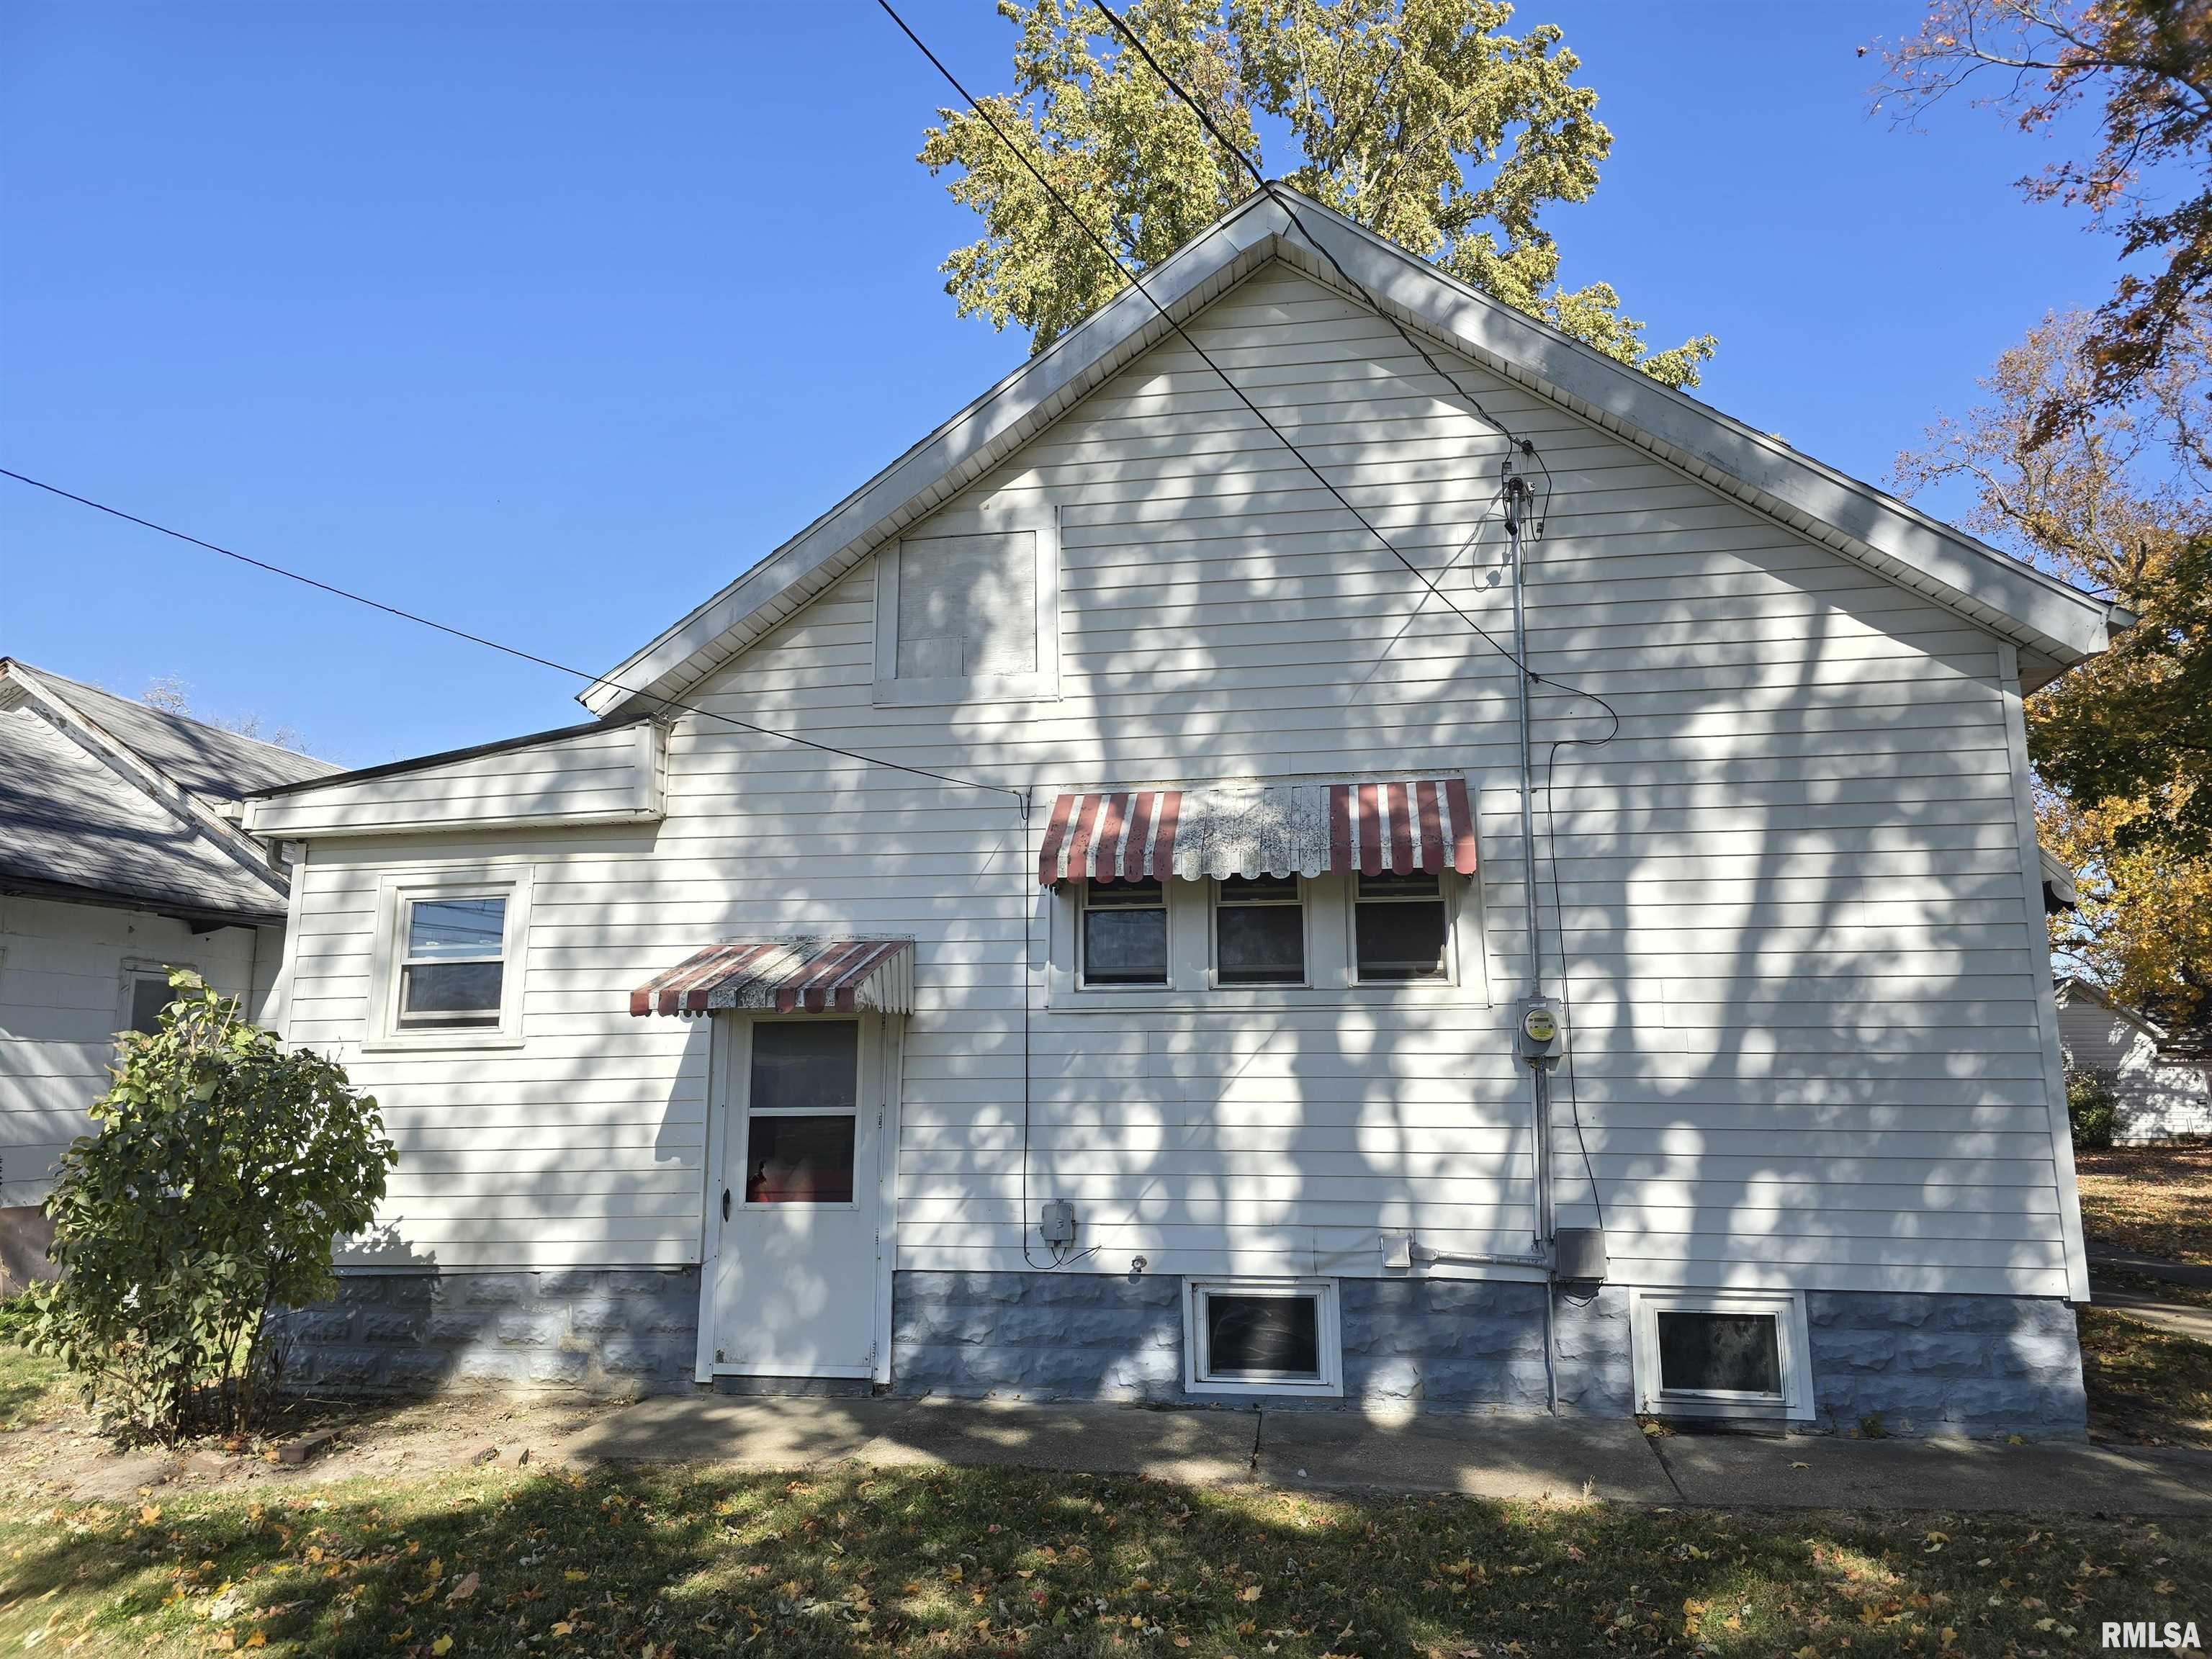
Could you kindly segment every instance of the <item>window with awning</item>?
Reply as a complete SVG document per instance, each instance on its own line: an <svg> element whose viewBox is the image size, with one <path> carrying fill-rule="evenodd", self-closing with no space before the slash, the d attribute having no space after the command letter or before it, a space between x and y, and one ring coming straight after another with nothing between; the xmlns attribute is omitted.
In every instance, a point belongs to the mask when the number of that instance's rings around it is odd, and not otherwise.
<svg viewBox="0 0 2212 1659"><path fill-rule="evenodd" d="M1055 799L1039 853L1039 884L1306 876L1354 872L1370 876L1475 872L1476 845L1473 812L1464 778L1217 786L1190 789L1136 789L1060 793Z"/></svg>

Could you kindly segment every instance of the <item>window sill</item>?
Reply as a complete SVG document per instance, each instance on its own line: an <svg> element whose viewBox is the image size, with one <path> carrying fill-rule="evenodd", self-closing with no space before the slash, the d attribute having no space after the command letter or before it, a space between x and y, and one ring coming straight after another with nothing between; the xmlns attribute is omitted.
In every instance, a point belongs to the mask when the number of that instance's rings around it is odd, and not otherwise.
<svg viewBox="0 0 2212 1659"><path fill-rule="evenodd" d="M357 1051L364 1054L459 1050L508 1050L524 1048L526 1040L523 1036L503 1031L486 1032L439 1031L388 1035L362 1041Z"/></svg>
<svg viewBox="0 0 2212 1659"><path fill-rule="evenodd" d="M1353 985L1340 987L1238 988L1120 991L1103 988L1076 988L1048 1001L1045 1012L1073 1015L1158 1011L1203 1012L1286 1012L1305 1009L1460 1007L1486 1005L1463 985L1430 982L1418 985Z"/></svg>

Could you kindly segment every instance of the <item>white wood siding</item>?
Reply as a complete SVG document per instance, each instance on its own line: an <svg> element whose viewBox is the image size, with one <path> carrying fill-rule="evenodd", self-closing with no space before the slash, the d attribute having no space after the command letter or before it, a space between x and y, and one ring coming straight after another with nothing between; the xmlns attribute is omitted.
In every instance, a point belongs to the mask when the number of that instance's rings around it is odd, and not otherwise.
<svg viewBox="0 0 2212 1659"><path fill-rule="evenodd" d="M948 507L1056 505L1062 543L1060 698L1036 703L875 708L872 568L865 565L692 695L708 709L1036 794L1026 830L1009 802L685 719L669 741L667 817L654 831L439 840L437 857L530 859L536 884L525 1051L510 1056L358 1060L403 1136L392 1216L408 1255L457 1262L690 1261L698 1251L706 1063L703 1025L628 1019L626 989L716 937L779 929L913 933L919 939L901 1121L898 1260L902 1267L1019 1267L1023 963L1032 957L1030 1205L1070 1197L1100 1270L1376 1273L1378 1228L1411 1226L1439 1249L1526 1251L1534 1219L1528 1083L1510 1038L1527 970L1510 672L1356 526L1177 342L1145 356ZM1555 487L1530 594L1535 667L1613 700L1622 728L1607 747L1561 750L1555 804L1559 908L1540 864L1547 963L1566 933L1576 1068L1557 1087L1555 1179L1563 1225L1592 1220L1582 1149L1603 1194L1614 1277L1621 1282L2065 1293L2064 1216L2037 995L2045 954L2022 905L2023 856L1997 647L1990 636L1469 366L1462 379L1545 453ZM1478 801L1489 981L1444 1002L1369 992L1328 1007L1073 1013L1042 1006L1045 900L1033 886L1036 843L1058 787L1369 772L1468 775ZM1205 344L1462 608L1504 636L1496 435L1444 402L1389 327L1279 264L1230 293L1194 325ZM293 1035L325 1045L358 1042L376 873L425 856L423 842L319 843L307 877ZM1551 684L1538 700L1538 741L1603 735L1603 717Z"/></svg>
<svg viewBox="0 0 2212 1659"><path fill-rule="evenodd" d="M0 896L0 1207L36 1204L47 1194L54 1161L75 1137L91 1132L87 1109L108 1085L116 1031L128 1021L125 978L131 969L184 964L196 969L218 992L247 997L249 1011L257 1012L282 951L283 928L227 927L198 936L179 921L128 910L15 896Z"/></svg>
<svg viewBox="0 0 2212 1659"><path fill-rule="evenodd" d="M2160 1060L2154 1034L2134 1019L2077 992L2060 1004L2059 1020L2064 1046L2075 1065L2105 1073L2112 1087L2119 1121L2116 1137L2122 1144L2140 1144L2212 1134L2212 1066Z"/></svg>
<svg viewBox="0 0 2212 1659"><path fill-rule="evenodd" d="M586 731L529 746L500 750L431 766L254 799L247 803L246 829L271 840L392 829L413 831L649 821L659 817L664 773L661 732L649 720Z"/></svg>

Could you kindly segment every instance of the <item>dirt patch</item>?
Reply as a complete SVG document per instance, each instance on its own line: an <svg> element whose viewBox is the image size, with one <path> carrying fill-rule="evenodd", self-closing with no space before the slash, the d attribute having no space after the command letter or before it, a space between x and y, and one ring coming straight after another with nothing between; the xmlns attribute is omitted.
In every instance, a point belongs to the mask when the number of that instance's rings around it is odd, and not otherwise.
<svg viewBox="0 0 2212 1659"><path fill-rule="evenodd" d="M2093 1242L2174 1261L2212 1266L2212 1142L2076 1152L2076 1164L2085 1232Z"/></svg>
<svg viewBox="0 0 2212 1659"><path fill-rule="evenodd" d="M557 1446L628 1402L562 1395L450 1395L403 1401L289 1401L262 1434L243 1442L210 1439L169 1449L120 1449L84 1408L50 1395L23 1426L0 1434L0 1493L16 1499L120 1501L157 1488L265 1486L277 1488L317 1485L364 1475L419 1475L475 1467L518 1468L555 1461ZM281 1458L284 1443L325 1431L333 1431L304 1462L290 1464Z"/></svg>

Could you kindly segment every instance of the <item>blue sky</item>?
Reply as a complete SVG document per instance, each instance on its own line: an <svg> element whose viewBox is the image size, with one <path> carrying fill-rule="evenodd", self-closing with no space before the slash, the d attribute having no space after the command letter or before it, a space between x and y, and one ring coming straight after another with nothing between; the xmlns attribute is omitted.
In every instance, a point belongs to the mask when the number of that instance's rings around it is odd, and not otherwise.
<svg viewBox="0 0 2212 1659"><path fill-rule="evenodd" d="M868 3L113 3L13 0L0 21L0 463L199 535L595 671L614 664L1021 359L1024 337L955 317L935 265L974 226L911 157L943 94L931 70ZM1875 61L1855 48L1914 27L1914 0L1655 5L1528 1L1516 21L1560 21L1617 141L1595 198L1553 215L1570 283L1610 279L1662 345L1708 330L1722 343L1700 395L1836 465L1875 479L1939 409L1964 407L1988 362L2052 306L2096 302L2110 287L2114 247L2060 209L2023 204L2010 182L2046 160L2045 146L1963 105L1909 133L1867 112ZM283 583L0 480L0 652L131 693L175 675L203 712L289 723L333 760L363 764L579 720L570 681ZM973 87L1003 88L1012 33L982 0L912 0L908 15Z"/></svg>

